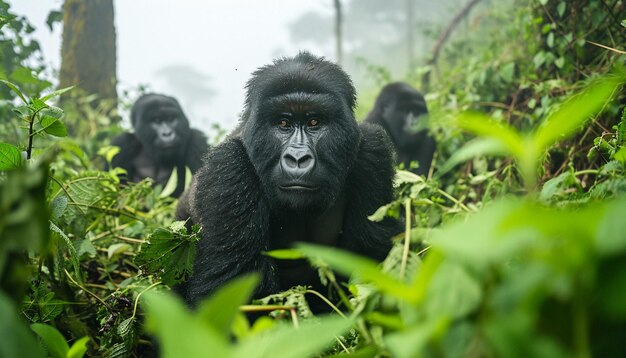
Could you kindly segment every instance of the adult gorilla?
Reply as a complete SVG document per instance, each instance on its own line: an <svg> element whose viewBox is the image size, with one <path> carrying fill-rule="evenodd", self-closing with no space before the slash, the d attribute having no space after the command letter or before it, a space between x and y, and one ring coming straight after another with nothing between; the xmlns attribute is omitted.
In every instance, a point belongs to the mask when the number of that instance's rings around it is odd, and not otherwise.
<svg viewBox="0 0 626 358"><path fill-rule="evenodd" d="M182 110L177 100L171 97L159 94L146 94L139 98L132 107L131 114L131 120L135 133L125 133L113 139L112 145L119 146L121 150L113 159L111 163L112 167L119 167L127 170L127 179L136 182L148 177L152 178L156 184L166 185L174 167L177 171L178 184L171 196L178 197L184 190L186 166L194 173L199 169L202 163L201 159L208 149L207 140L203 133L197 130L190 129L188 120Z"/></svg>
<svg viewBox="0 0 626 358"><path fill-rule="evenodd" d="M245 272L258 271L263 277L256 293L256 298L286 289L294 285L320 285L316 274L306 261L278 260L262 255L263 251L290 247L296 241L311 242L339 247L380 260L385 257L391 246L390 237L400 231L395 221L372 222L366 217L380 206L392 200L392 179L394 175L391 144L381 126L369 124L358 125L354 118L355 92L349 76L337 65L303 51L293 58L283 58L257 70L247 84L247 98L241 122L229 138L209 151L204 165L195 176L189 191L182 197L176 214L181 219L189 218L202 226L193 275L177 289L192 305L235 276Z"/></svg>
<svg viewBox="0 0 626 358"><path fill-rule="evenodd" d="M398 163L404 163L406 169L410 168L410 161L416 161L420 164L417 169L413 170L416 174L424 175L428 174L436 147L436 143L433 137L429 135L428 130L424 125L426 124L423 118L429 113L423 95L406 83L397 82L387 85L381 91L375 102L374 107L365 120L366 122L380 124L388 133L396 149L396 159ZM415 128L421 126L421 129Z"/></svg>

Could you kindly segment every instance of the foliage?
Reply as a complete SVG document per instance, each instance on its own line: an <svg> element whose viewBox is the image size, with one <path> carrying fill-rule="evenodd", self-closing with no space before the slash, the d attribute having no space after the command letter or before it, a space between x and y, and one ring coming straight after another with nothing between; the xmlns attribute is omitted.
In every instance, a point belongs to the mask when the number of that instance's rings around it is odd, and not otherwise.
<svg viewBox="0 0 626 358"><path fill-rule="evenodd" d="M337 249L306 244L266 254L285 259L307 257L318 270L327 292L298 287L248 303L259 278L254 274L234 279L191 311L168 290L190 274L201 227L188 227L172 218L176 201L167 197L168 188L152 187L150 180L120 186L119 169L101 170L117 151L101 143L117 131L115 109L105 104L92 108L94 98L72 90L76 102L59 104L52 101L65 90L49 92L49 83L33 81L44 70L33 58L37 52L26 19L10 13L8 5L0 0L0 48L7 56L0 65L1 88L0 167L0 332L5 337L0 356L65 357L95 356L120 357L155 354L150 340L156 340L165 357L214 355L228 357L357 355L366 357L467 356L530 356L549 357L620 356L626 317L626 228L623 216L626 211L626 103L623 47L626 36L620 15L626 11L624 1L523 1L489 3L474 14L462 33L455 34L435 66L415 68L404 80L416 83L418 74L433 71L432 87L426 95L431 112L430 126L439 143L433 176L423 177L401 170L396 173L396 199L371 214L371 221L391 216L404 221L406 230L394 238L395 246L382 264ZM392 81L392 71L366 56L363 63L376 84ZM328 305L329 316L313 313L305 301L314 296ZM361 97L363 113L374 96ZM399 17L396 6L387 18ZM346 286L338 276L352 277Z"/></svg>

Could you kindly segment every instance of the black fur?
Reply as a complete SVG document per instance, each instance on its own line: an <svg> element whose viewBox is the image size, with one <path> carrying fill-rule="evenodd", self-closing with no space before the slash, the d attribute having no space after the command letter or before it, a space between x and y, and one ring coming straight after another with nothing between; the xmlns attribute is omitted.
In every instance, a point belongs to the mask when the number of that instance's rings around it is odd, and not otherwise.
<svg viewBox="0 0 626 358"><path fill-rule="evenodd" d="M413 170L416 174L427 175L436 149L436 141L429 133L427 128L416 129L415 125L426 124L420 117L428 114L426 103L422 94L406 83L397 82L387 85L381 91L375 102L374 107L365 120L366 122L379 124L388 132L396 150L396 159L398 163L404 163L405 168L409 169L411 160L419 163L418 168Z"/></svg>
<svg viewBox="0 0 626 358"><path fill-rule="evenodd" d="M336 246L381 260L386 256L391 245L390 237L399 232L398 223L391 220L375 223L366 218L379 207L391 201L393 196L392 181L394 175L391 144L382 127L366 123L357 126L353 113L355 94L350 78L336 65L307 53L302 53L292 58L283 58L256 71L247 86L246 108L239 126L227 140L210 150L203 166L195 176L191 187L181 198L177 212L178 219L191 218L192 222L202 226L193 275L177 289L191 306L230 279L242 273L256 271L263 275L255 296L260 297L286 289L296 284L318 286L319 282L315 272L305 263L284 262L262 255L262 251L288 247L295 241L306 241ZM289 122L288 126L282 127L283 121ZM285 120L282 113L288 111Z"/></svg>
<svg viewBox="0 0 626 358"><path fill-rule="evenodd" d="M171 97L158 94L146 94L138 99L133 106L131 113L131 120L135 133L125 133L113 139L111 144L120 147L120 151L113 159L111 163L112 167L119 167L128 171L123 181L139 181L147 177L153 177L155 184L165 185L174 167L177 169L178 184L172 196L177 197L184 191L185 167L189 167L193 174L202 166L202 156L208 151L207 138L203 133L189 127L189 122L177 100ZM165 123L169 142L164 144L159 138L156 122Z"/></svg>

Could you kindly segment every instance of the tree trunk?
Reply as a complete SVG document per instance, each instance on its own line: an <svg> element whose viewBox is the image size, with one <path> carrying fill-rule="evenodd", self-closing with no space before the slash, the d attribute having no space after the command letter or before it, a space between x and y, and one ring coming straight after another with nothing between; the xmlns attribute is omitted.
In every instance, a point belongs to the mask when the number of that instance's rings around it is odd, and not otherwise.
<svg viewBox="0 0 626 358"><path fill-rule="evenodd" d="M416 28L415 25L415 21L414 0L406 0L407 32L407 72L410 73L413 71L415 64L414 52L415 38L415 32Z"/></svg>
<svg viewBox="0 0 626 358"><path fill-rule="evenodd" d="M341 4L340 0L334 0L335 16L335 27L336 49L337 63L341 65L343 61L343 58L342 41L343 43L342 34L343 17Z"/></svg>
<svg viewBox="0 0 626 358"><path fill-rule="evenodd" d="M116 35L114 23L114 17L113 0L65 0L63 8L63 25L62 60L60 74L60 87L75 86L87 94L96 94L98 99L94 105L103 100L117 100L116 83Z"/></svg>

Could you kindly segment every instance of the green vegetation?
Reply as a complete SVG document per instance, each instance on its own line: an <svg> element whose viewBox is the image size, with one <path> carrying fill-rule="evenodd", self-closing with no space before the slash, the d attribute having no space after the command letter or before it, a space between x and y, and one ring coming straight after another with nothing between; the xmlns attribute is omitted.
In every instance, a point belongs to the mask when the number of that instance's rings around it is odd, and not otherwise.
<svg viewBox="0 0 626 358"><path fill-rule="evenodd" d="M414 70L433 74L427 98L431 109L430 124L439 144L433 173L426 178L399 170L397 177L397 199L372 214L371 221L388 216L405 218L407 231L394 239L396 244L382 265L337 249L301 244L296 249L270 253L285 258L308 257L328 284L328 292L313 292L301 286L247 305L258 279L255 275L237 278L190 312L168 289L191 271L199 227L188 230L173 218L175 201L167 197L167 188L152 188L149 180L120 188L117 169L106 172L98 169L115 154L116 148L100 147L101 140L120 130L94 111L85 119L83 110L69 106L64 111L51 101L68 89L52 91L49 82L38 80L44 68L32 60L38 47L26 19L11 14L7 4L0 1L1 100L0 105L0 244L0 357L68 357L95 356L118 357L146 354L152 333L165 357L290 357L343 355L395 357L606 357L622 355L626 313L626 124L625 62L626 25L624 1L545 1L490 4L481 10L477 30L454 35L435 65ZM316 317L305 304L304 295L319 295L328 301L330 314ZM345 293L333 272L352 277ZM250 323L243 312L268 313ZM406 80L419 84L415 73Z"/></svg>

